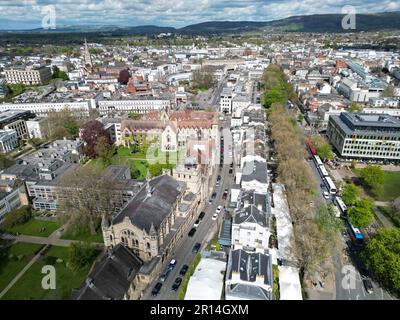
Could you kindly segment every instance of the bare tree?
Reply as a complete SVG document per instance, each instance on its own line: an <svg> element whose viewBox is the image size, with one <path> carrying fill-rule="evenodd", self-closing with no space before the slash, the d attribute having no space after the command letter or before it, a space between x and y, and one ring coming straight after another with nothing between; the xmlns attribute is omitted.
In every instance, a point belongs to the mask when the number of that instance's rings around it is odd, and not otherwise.
<svg viewBox="0 0 400 320"><path fill-rule="evenodd" d="M116 180L99 170L89 166L82 166L65 173L61 178L58 184L58 199L60 215L63 221L70 225L89 230L91 234L95 234L98 227L101 221L102 217L108 217L115 213L116 209L121 207L122 203L122 190Z"/></svg>

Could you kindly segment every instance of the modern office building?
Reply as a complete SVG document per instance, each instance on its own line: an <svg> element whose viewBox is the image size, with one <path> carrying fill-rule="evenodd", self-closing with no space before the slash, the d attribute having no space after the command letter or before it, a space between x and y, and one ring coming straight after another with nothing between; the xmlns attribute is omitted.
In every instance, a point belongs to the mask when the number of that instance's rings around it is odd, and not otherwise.
<svg viewBox="0 0 400 320"><path fill-rule="evenodd" d="M327 135L330 141L342 157L355 159L356 158L375 159L400 160L400 121L392 116L385 114L351 113L342 113L338 116L331 116L329 120L327 131Z"/></svg>
<svg viewBox="0 0 400 320"><path fill-rule="evenodd" d="M16 131L12 129L8 129L4 130L0 130L0 153L6 153L11 151L15 149L18 145L18 139Z"/></svg>
<svg viewBox="0 0 400 320"><path fill-rule="evenodd" d="M7 82L13 84L17 83L21 83L27 85L33 85L46 83L48 81L52 78L52 74L50 68L42 66L38 67L33 66L29 66L25 68L15 68L15 67L5 70L5 77Z"/></svg>

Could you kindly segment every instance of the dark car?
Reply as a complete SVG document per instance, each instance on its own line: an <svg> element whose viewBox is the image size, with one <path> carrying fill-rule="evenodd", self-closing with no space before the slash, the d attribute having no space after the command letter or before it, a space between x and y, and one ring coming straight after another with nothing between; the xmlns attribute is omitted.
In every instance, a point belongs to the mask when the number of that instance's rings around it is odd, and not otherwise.
<svg viewBox="0 0 400 320"><path fill-rule="evenodd" d="M193 246L192 251L193 253L197 253L200 249L201 245L200 243L197 243Z"/></svg>
<svg viewBox="0 0 400 320"><path fill-rule="evenodd" d="M183 265L179 273L180 275L185 276L185 275L187 272L189 268L189 266L187 265Z"/></svg>
<svg viewBox="0 0 400 320"><path fill-rule="evenodd" d="M182 278L178 277L179 278L176 278L172 286L172 290L177 291L180 286L182 282Z"/></svg>
<svg viewBox="0 0 400 320"><path fill-rule="evenodd" d="M189 231L188 236L191 237L195 234L196 230L196 228L193 228Z"/></svg>
<svg viewBox="0 0 400 320"><path fill-rule="evenodd" d="M372 282L369 278L365 277L363 279L363 283L366 290L369 294L372 294L373 292L373 287Z"/></svg>
<svg viewBox="0 0 400 320"><path fill-rule="evenodd" d="M168 277L168 276L172 269L168 268L167 268L164 273L160 276L160 280L161 282L165 282L165 281Z"/></svg>
<svg viewBox="0 0 400 320"><path fill-rule="evenodd" d="M206 212L202 211L199 216L199 219L202 220L204 218L205 214L205 213Z"/></svg>
<svg viewBox="0 0 400 320"><path fill-rule="evenodd" d="M229 174L232 174L233 173L233 169L229 169Z"/></svg>
<svg viewBox="0 0 400 320"><path fill-rule="evenodd" d="M213 192L211 196L211 198L212 200L216 199L217 193L215 192Z"/></svg>
<svg viewBox="0 0 400 320"><path fill-rule="evenodd" d="M158 282L152 290L151 295L153 296L157 296L157 295L159 292L162 286L162 283Z"/></svg>
<svg viewBox="0 0 400 320"><path fill-rule="evenodd" d="M218 174L217 181L220 181L221 180L221 176L219 175Z"/></svg>

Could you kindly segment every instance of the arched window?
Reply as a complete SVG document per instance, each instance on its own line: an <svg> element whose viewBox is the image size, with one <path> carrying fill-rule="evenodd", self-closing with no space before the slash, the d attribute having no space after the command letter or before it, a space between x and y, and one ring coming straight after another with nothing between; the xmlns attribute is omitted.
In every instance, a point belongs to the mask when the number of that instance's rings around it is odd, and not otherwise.
<svg viewBox="0 0 400 320"><path fill-rule="evenodd" d="M150 244L151 243L147 242L147 249L150 249Z"/></svg>
<svg viewBox="0 0 400 320"><path fill-rule="evenodd" d="M113 239L112 235L110 235L110 236L110 240L112 243Z"/></svg>
<svg viewBox="0 0 400 320"><path fill-rule="evenodd" d="M121 238L122 243L125 243L125 239L126 238L122 237Z"/></svg>

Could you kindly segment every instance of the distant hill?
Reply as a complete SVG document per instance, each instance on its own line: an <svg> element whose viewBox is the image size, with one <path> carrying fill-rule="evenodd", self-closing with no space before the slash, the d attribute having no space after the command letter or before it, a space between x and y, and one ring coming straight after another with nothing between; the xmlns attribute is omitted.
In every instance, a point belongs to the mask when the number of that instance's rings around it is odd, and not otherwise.
<svg viewBox="0 0 400 320"><path fill-rule="evenodd" d="M341 23L344 14L325 14L294 16L278 20L261 22L247 21L212 21L189 25L183 28L163 27L152 25L136 26L132 27L97 25L99 26L64 26L60 27L55 30L47 30L39 29L20 31L7 31L13 33L99 33L105 36L144 35L156 35L162 33L168 33L188 35L232 34L237 34L247 32L261 31L304 32L314 32L318 33L325 32L335 33L386 30L400 29L400 11L369 14L356 14L356 30L342 30Z"/></svg>

